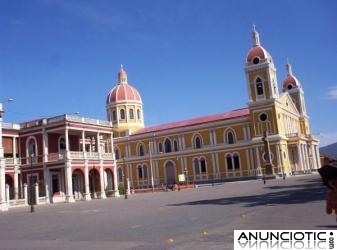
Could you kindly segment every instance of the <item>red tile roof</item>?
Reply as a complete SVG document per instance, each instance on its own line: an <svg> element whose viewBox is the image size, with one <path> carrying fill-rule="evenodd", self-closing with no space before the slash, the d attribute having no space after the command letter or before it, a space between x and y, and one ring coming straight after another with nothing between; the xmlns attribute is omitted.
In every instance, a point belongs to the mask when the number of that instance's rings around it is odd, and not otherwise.
<svg viewBox="0 0 337 250"><path fill-rule="evenodd" d="M147 133L151 133L172 129L184 127L201 124L205 123L218 121L236 118L246 116L250 113L248 108L241 108L243 109L238 109L234 110L224 113L217 114L200 117L185 120L169 123L153 126L144 128L139 130L134 133L134 135L144 134Z"/></svg>

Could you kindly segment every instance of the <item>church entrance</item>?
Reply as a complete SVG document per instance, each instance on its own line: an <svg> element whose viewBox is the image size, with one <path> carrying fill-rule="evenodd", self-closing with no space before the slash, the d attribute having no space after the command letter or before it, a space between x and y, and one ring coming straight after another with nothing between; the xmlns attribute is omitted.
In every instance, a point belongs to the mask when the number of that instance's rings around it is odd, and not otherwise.
<svg viewBox="0 0 337 250"><path fill-rule="evenodd" d="M170 161L165 164L165 181L167 185L174 184L176 184L176 168L174 164L172 164L174 163Z"/></svg>

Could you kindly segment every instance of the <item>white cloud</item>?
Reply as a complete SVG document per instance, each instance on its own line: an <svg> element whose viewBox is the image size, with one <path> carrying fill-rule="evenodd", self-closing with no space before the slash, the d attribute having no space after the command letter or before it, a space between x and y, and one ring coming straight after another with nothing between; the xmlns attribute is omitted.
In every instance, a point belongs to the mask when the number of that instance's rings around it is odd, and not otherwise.
<svg viewBox="0 0 337 250"><path fill-rule="evenodd" d="M337 131L333 131L331 132L324 132L319 134L318 137L320 141L320 142L319 146L322 147L326 146L330 144L335 143L337 142Z"/></svg>
<svg viewBox="0 0 337 250"><path fill-rule="evenodd" d="M334 87L329 87L327 93L327 98L331 100L337 100L337 86L332 86Z"/></svg>

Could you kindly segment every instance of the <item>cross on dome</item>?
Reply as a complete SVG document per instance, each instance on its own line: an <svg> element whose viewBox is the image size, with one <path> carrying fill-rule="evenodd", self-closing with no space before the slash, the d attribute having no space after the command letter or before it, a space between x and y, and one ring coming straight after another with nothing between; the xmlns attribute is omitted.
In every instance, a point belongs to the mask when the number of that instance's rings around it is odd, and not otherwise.
<svg viewBox="0 0 337 250"><path fill-rule="evenodd" d="M126 84L128 83L127 78L127 74L123 67L122 63L121 65L121 68L118 74L118 84Z"/></svg>
<svg viewBox="0 0 337 250"><path fill-rule="evenodd" d="M255 24L253 24L253 29L252 33L253 39L253 45L256 46L260 46L260 43L259 34L256 30Z"/></svg>

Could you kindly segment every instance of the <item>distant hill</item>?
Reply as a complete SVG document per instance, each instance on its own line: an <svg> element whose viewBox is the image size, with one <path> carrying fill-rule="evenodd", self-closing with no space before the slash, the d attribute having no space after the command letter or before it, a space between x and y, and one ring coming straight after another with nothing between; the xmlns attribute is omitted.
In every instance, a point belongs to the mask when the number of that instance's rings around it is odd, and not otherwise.
<svg viewBox="0 0 337 250"><path fill-rule="evenodd" d="M337 142L332 144L331 144L320 148L319 151L320 149L320 154L327 155L327 156L337 158Z"/></svg>

